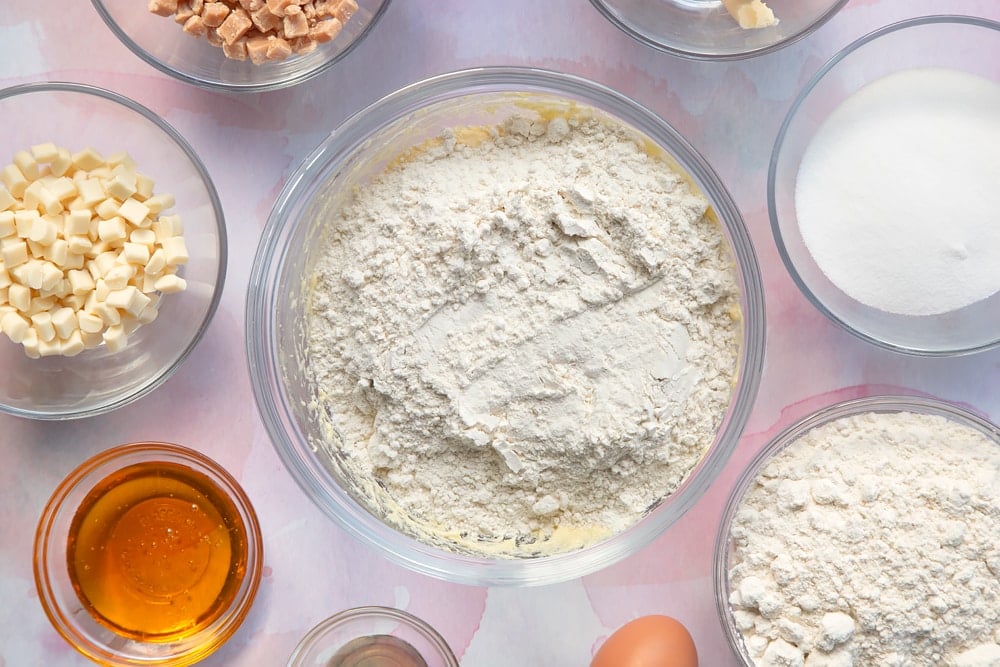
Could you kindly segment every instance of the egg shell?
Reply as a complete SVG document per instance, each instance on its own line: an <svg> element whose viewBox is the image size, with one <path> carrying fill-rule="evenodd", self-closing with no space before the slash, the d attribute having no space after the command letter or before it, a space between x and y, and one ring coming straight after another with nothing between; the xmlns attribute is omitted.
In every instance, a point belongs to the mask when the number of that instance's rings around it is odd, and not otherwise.
<svg viewBox="0 0 1000 667"><path fill-rule="evenodd" d="M593 657L590 667L698 667L697 651L692 638L685 626L675 619L664 615L651 615L638 618L625 624L609 636Z"/></svg>

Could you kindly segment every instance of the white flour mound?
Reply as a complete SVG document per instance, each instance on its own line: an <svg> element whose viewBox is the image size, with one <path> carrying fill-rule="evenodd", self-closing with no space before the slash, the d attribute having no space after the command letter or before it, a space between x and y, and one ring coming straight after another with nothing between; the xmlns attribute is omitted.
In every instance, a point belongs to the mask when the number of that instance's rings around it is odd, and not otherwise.
<svg viewBox="0 0 1000 667"><path fill-rule="evenodd" d="M975 430L942 417L905 413L865 413L843 418L813 429L767 463L746 495L731 526L734 562L729 572L734 619L757 666L779 667L1000 667L1000 447Z"/></svg>
<svg viewBox="0 0 1000 667"><path fill-rule="evenodd" d="M514 117L497 129L449 133L356 193L352 202L332 220L315 273L308 319L308 369L316 391L314 407L341 440L332 444L376 511L411 534L458 549L521 556L578 547L630 525L682 482L712 442L729 404L737 366L740 330L738 293L731 257L719 225L706 215L707 202L660 160L652 158L625 131L594 119L555 119L547 123Z"/></svg>

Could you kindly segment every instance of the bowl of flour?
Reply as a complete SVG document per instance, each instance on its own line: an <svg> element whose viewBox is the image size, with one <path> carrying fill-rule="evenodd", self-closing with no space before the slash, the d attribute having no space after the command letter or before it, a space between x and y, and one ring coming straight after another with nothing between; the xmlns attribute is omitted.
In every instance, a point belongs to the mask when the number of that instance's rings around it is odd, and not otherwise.
<svg viewBox="0 0 1000 667"><path fill-rule="evenodd" d="M834 56L801 91L781 127L770 162L768 196L773 234L785 264L802 293L829 319L868 342L902 353L940 356L980 351L1000 345L1000 226L996 223L1000 200L1000 69L1000 23L972 17L929 16L896 23L863 37ZM926 49L929 43L942 45L941 49Z"/></svg>
<svg viewBox="0 0 1000 667"><path fill-rule="evenodd" d="M716 602L731 646L744 665L763 667L794 665L825 666L989 667L1000 658L1000 428L977 416L938 400L909 397L872 397L841 403L817 412L784 431L758 455L738 481L725 512L718 535L715 560Z"/></svg>
<svg viewBox="0 0 1000 667"><path fill-rule="evenodd" d="M575 578L621 559L647 543L680 517L711 483L735 446L756 392L763 356L763 294L753 249L731 197L706 163L665 121L613 90L576 77L540 70L489 68L442 75L402 89L348 120L294 173L273 209L254 264L247 310L248 353L254 392L266 426L286 467L314 501L348 531L399 563L441 578L475 584L536 584Z"/></svg>

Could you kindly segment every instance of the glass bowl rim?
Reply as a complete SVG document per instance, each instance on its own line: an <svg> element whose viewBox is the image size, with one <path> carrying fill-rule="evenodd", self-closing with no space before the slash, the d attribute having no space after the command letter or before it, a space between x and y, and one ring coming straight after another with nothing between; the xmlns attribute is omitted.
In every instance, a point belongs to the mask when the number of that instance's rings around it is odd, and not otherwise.
<svg viewBox="0 0 1000 667"><path fill-rule="evenodd" d="M910 18L895 22L872 31L845 46L824 63L799 91L785 116L777 134L768 167L766 192L768 213L772 235L779 255L791 279L809 302L830 321L846 332L882 349L917 357L954 357L987 351L1000 346L1000 333L992 340L974 346L926 349L897 344L874 335L859 330L837 315L810 289L796 267L785 243L777 213L776 184L778 163L786 137L802 106L820 81L842 61L858 50L886 35L911 28L940 24L966 25L993 30L1000 36L1000 22L973 16L953 14L937 14Z"/></svg>
<svg viewBox="0 0 1000 667"><path fill-rule="evenodd" d="M203 89L241 93L253 93L284 89L306 81L326 71L345 57L365 39L384 14L392 0L382 0L380 5L362 31L340 52L309 69L287 77L249 83L228 83L223 81L199 77L170 66L150 53L131 38L119 25L105 6L105 0L91 0L92 5L110 30L130 51L144 62L163 73L176 79Z"/></svg>
<svg viewBox="0 0 1000 667"><path fill-rule="evenodd" d="M752 661L747 662L743 650L740 631L735 628L732 609L729 603L729 561L731 553L730 533L733 520L747 493L761 471L771 460L813 429L843 418L870 412L889 413L913 412L918 414L939 416L959 425L972 428L992 440L1000 448L1000 427L966 407L930 396L917 394L881 394L843 400L817 409L796 420L777 433L746 465L739 475L725 502L713 546L712 574L716 611L733 655L745 665L752 666Z"/></svg>
<svg viewBox="0 0 1000 667"><path fill-rule="evenodd" d="M227 273L228 255L228 240L223 207L213 181L204 163L186 139L169 123L147 107L117 92L88 84L64 81L49 81L20 84L0 89L0 101L24 95L38 93L64 93L90 95L121 106L138 114L162 131L182 152L193 167L206 191L210 202L218 240L218 263L213 288L213 294L203 319L193 336L175 360L155 376L133 391L96 405L80 409L60 410L36 410L13 407L0 401L0 413L6 413L14 416L39 420L67 420L90 417L107 413L134 402L155 390L174 374L193 351L206 332L220 303Z"/></svg>
<svg viewBox="0 0 1000 667"><path fill-rule="evenodd" d="M498 66L467 69L429 77L395 91L346 120L298 165L276 200L261 236L251 270L246 305L247 354L251 384L260 417L281 461L311 501L350 535L395 562L417 572L459 584L527 586L554 583L584 576L629 556L650 543L689 510L716 477L739 441L758 391L765 349L765 315L762 283L756 255L743 219L729 192L701 154L664 119L624 94L579 76L535 68ZM678 489L667 497L676 515L651 512L625 530L582 549L532 558L490 558L452 552L419 541L378 520L338 486L327 487L315 457L302 455L310 446L299 439L283 393L271 316L278 291L269 278L282 268L293 230L301 223L290 219L289 209L300 197L299 186L316 165L337 164L374 133L411 112L453 98L493 92L517 93L524 91L582 100L594 109L610 103L618 120L641 132L663 149L705 192L726 234L741 287L742 336L735 388L726 415L713 444Z"/></svg>
<svg viewBox="0 0 1000 667"><path fill-rule="evenodd" d="M624 33L638 42L654 49L690 60L703 61L733 61L751 58L775 52L808 36L831 19L846 5L849 0L835 0L822 15L796 33L769 45L746 50L716 54L685 48L654 39L640 32L614 14L604 0L589 0L595 9Z"/></svg>
<svg viewBox="0 0 1000 667"><path fill-rule="evenodd" d="M409 612L398 608L374 605L366 605L343 610L322 620L311 628L295 647L287 662L288 667L292 667L305 651L319 638L328 631L338 626L360 619L387 619L396 621L412 629L429 641L439 653L449 667L459 667L458 661L450 647L438 631L425 621Z"/></svg>
<svg viewBox="0 0 1000 667"><path fill-rule="evenodd" d="M113 446L99 452L80 463L63 478L49 497L39 518L33 541L33 576L38 599L53 629L79 653L101 664L126 666L139 665L189 665L206 657L215 651L239 629L249 612L258 592L263 572L263 538L257 513L239 481L222 465L202 452L179 444L151 440L131 442ZM190 467L209 478L236 507L243 523L247 544L247 567L240 585L240 591L229 607L221 611L215 622L194 636L204 635L204 641L171 655L135 657L108 653L103 645L95 643L77 631L77 625L56 600L48 571L56 565L49 557L49 541L52 536L53 522L71 493L80 489L84 482L91 487L115 472L136 464L164 462L168 460ZM70 508L69 512L75 513L78 508Z"/></svg>

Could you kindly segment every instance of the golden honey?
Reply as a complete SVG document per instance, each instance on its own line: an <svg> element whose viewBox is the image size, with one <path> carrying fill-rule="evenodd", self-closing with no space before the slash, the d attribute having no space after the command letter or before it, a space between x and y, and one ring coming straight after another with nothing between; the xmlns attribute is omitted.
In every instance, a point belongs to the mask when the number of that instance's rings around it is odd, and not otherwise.
<svg viewBox="0 0 1000 667"><path fill-rule="evenodd" d="M95 620L121 636L143 641L168 642L190 637L206 628L234 602L247 568L248 549L246 529L235 504L221 488L206 475L179 463L152 462L130 465L104 478L95 486L80 505L72 521L67 546L68 565L71 582L81 602Z"/></svg>

